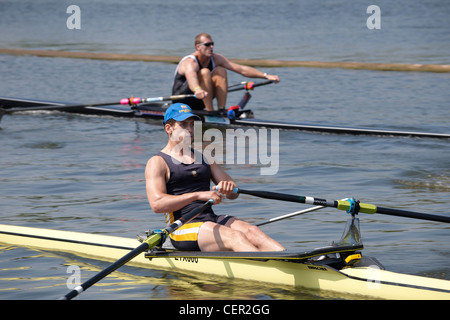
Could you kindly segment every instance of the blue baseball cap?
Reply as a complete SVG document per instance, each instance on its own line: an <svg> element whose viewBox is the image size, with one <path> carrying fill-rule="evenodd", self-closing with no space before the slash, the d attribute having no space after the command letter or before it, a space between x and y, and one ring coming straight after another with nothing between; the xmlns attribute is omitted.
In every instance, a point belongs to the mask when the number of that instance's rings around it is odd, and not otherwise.
<svg viewBox="0 0 450 320"><path fill-rule="evenodd" d="M199 116L195 115L190 107L186 104L179 103L175 103L168 108L165 113L163 124L165 124L168 120L173 119L177 121L182 121L186 119L191 117L195 117L199 120L201 119Z"/></svg>

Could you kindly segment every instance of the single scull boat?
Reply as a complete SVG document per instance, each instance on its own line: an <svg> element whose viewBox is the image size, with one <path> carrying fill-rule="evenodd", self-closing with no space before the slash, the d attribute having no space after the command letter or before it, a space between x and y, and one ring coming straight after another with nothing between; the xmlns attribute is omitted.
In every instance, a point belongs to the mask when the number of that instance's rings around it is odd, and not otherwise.
<svg viewBox="0 0 450 320"><path fill-rule="evenodd" d="M296 252L182 252L171 249L157 247L142 254L137 255L130 261L131 265L150 268L189 272L282 285L301 287L319 291L323 290L337 293L344 298L366 297L384 299L450 299L450 281L397 273L386 271L376 259L362 256L361 251L363 246L360 240L358 219L351 218L347 224L346 229L341 240L328 246L310 251ZM133 250L138 242L134 239L94 234L7 225L0 225L0 243L12 245L73 253L85 257L111 261L116 260Z"/></svg>
<svg viewBox="0 0 450 320"><path fill-rule="evenodd" d="M297 123L255 119L252 111L248 109L244 109L251 97L249 91L258 86L272 83L269 81L255 84L251 82L241 83L241 87L230 89L228 92L245 89L245 93L238 105L223 111L193 111L202 118L203 123L213 126L238 127L250 127L271 128L285 130L293 130L324 133L339 134L362 135L391 136L429 138L439 138L450 139L450 134L392 130L350 127ZM177 96L142 99L134 97L115 102L87 104L71 104L60 102L0 96L0 119L2 114L23 111L48 110L55 110L80 114L95 115L104 115L118 117L149 119L160 121L163 120L168 103L154 101L161 101L174 100ZM126 107L122 104L131 104Z"/></svg>

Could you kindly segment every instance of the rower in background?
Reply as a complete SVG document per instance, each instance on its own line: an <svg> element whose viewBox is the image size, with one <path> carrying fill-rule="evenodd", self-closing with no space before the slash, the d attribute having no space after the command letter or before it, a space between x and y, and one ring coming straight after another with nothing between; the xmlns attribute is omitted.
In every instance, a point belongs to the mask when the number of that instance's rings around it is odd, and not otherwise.
<svg viewBox="0 0 450 320"><path fill-rule="evenodd" d="M257 69L232 62L222 55L213 52L214 44L211 36L206 33L201 33L195 37L195 52L184 57L179 63L175 72L172 90L172 95L187 94L195 94L197 98L189 98L180 102L187 104L194 110L202 110L213 111L213 99L216 98L219 111L225 108L227 97L227 88L228 84L227 77L227 69L249 78L263 78L277 82L281 81L277 75L270 75L257 70Z"/></svg>

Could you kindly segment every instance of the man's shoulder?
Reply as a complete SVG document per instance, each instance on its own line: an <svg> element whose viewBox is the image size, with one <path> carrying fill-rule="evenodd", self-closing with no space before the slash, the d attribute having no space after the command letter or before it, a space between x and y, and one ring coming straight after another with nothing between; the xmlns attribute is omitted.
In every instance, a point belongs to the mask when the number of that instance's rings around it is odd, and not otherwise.
<svg viewBox="0 0 450 320"><path fill-rule="evenodd" d="M212 56L216 65L219 65L229 60L223 55L218 53L213 53L213 56Z"/></svg>
<svg viewBox="0 0 450 320"><path fill-rule="evenodd" d="M150 173L151 172L165 172L168 170L168 166L161 153L158 153L150 158L147 162L146 168L146 172Z"/></svg>
<svg viewBox="0 0 450 320"><path fill-rule="evenodd" d="M182 74L184 74L184 72L187 67L198 68L197 58L192 54L186 56L181 59L178 65L178 71Z"/></svg>
<svg viewBox="0 0 450 320"><path fill-rule="evenodd" d="M148 160L147 165L158 165L165 164L165 159L164 161L163 154L160 152L154 155Z"/></svg>
<svg viewBox="0 0 450 320"><path fill-rule="evenodd" d="M187 55L182 58L179 63L182 64L183 64L197 63L197 58L193 53L188 55Z"/></svg>

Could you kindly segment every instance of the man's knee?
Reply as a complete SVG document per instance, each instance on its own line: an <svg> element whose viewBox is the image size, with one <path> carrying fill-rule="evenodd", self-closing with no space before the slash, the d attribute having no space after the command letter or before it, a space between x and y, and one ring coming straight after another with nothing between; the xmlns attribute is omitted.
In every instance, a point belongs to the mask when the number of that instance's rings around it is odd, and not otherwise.
<svg viewBox="0 0 450 320"><path fill-rule="evenodd" d="M214 69L212 73L215 74L220 75L226 77L227 75L227 69L226 69L223 67L218 67L214 68Z"/></svg>
<svg viewBox="0 0 450 320"><path fill-rule="evenodd" d="M239 246L241 244L248 241L246 234L238 230L230 230L229 237L230 238L228 238L231 243L231 247Z"/></svg>
<svg viewBox="0 0 450 320"><path fill-rule="evenodd" d="M249 225L248 228L247 233L251 235L257 235L261 234L262 231L258 227L253 225Z"/></svg>
<svg viewBox="0 0 450 320"><path fill-rule="evenodd" d="M218 76L223 78L227 78L227 70L223 67L217 67L213 70L212 75L214 76Z"/></svg>
<svg viewBox="0 0 450 320"><path fill-rule="evenodd" d="M203 79L211 79L211 71L207 68L203 68L199 70L198 75Z"/></svg>
<svg viewBox="0 0 450 320"><path fill-rule="evenodd" d="M247 230L246 230L245 234L248 239L253 242L258 242L258 240L266 238L265 237L265 235L259 227L253 225L249 225Z"/></svg>

